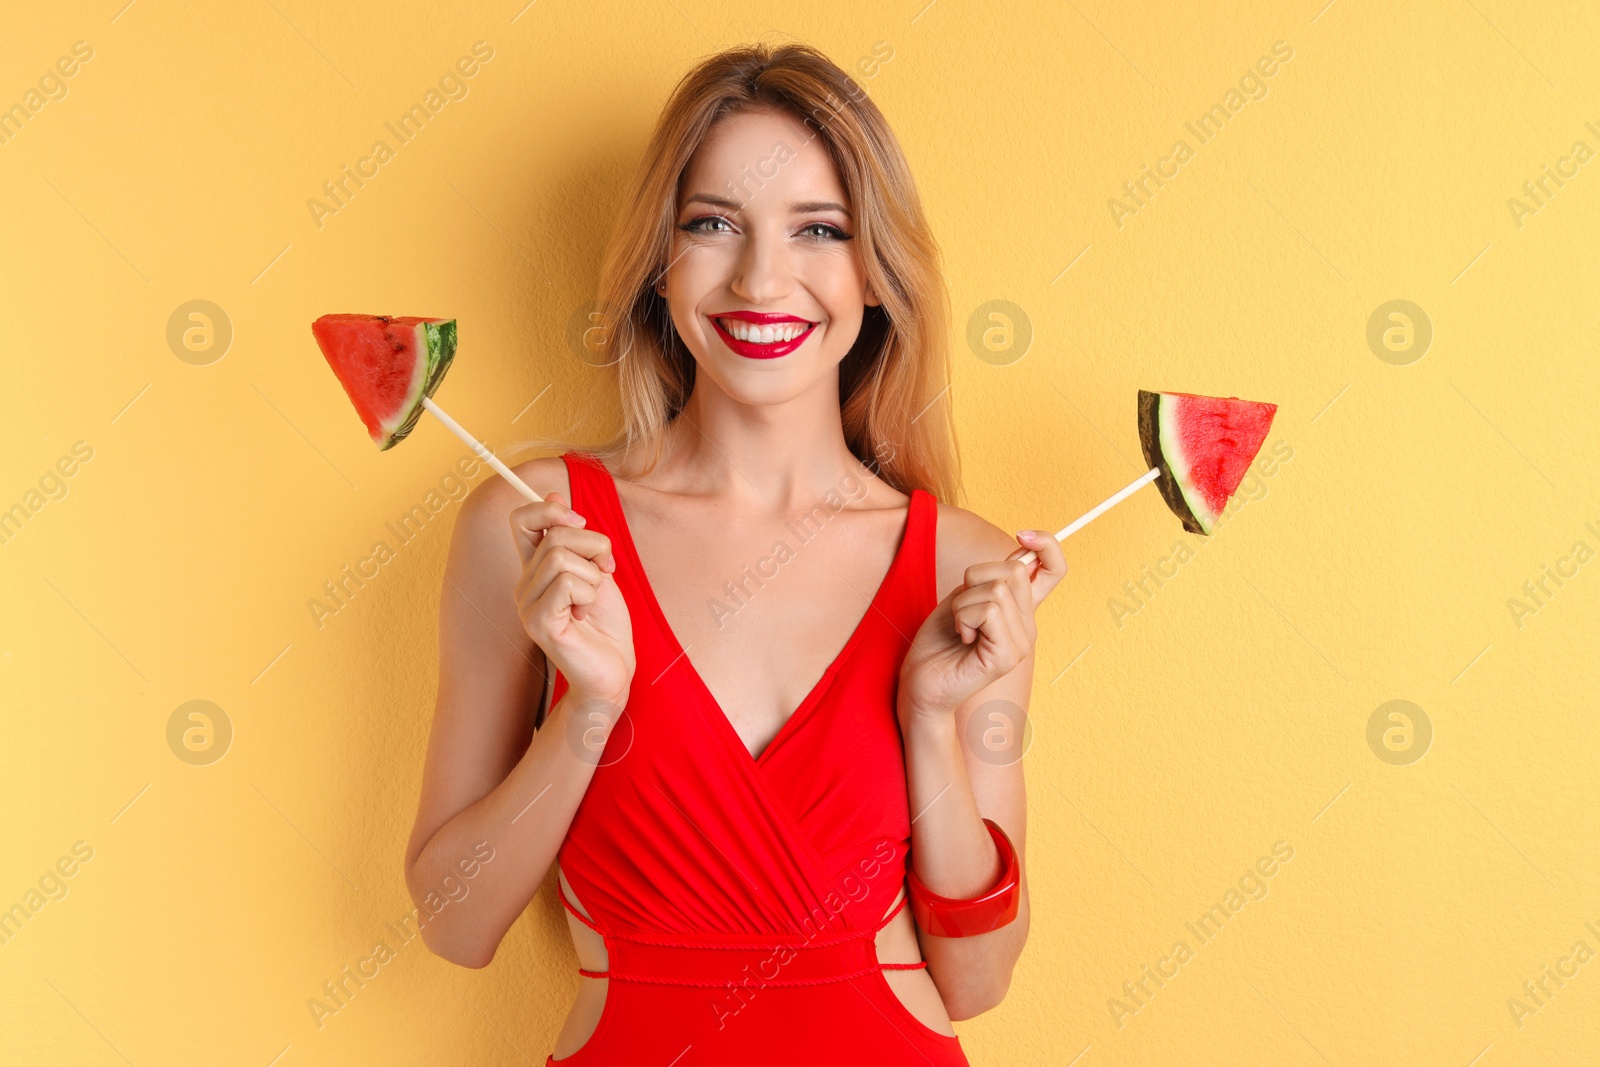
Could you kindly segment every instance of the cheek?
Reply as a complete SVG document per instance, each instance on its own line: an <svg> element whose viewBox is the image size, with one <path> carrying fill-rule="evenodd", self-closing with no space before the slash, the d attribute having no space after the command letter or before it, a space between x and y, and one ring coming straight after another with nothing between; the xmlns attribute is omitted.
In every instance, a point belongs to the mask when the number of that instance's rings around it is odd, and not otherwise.
<svg viewBox="0 0 1600 1067"><path fill-rule="evenodd" d="M826 330L832 336L844 335L851 342L859 331L865 309L866 284L863 274L853 262L834 260L811 265L805 273L805 285L813 300L820 304L827 317Z"/></svg>
<svg viewBox="0 0 1600 1067"><path fill-rule="evenodd" d="M858 306L842 306L829 309L829 318L826 324L825 347L830 359L842 359L859 338L862 322L862 307Z"/></svg>
<svg viewBox="0 0 1600 1067"><path fill-rule="evenodd" d="M710 305L712 294L725 290L728 268L713 249L677 246L674 250L666 280L666 293L675 326L680 333L708 334L711 330L710 323L704 319L704 313L716 309Z"/></svg>

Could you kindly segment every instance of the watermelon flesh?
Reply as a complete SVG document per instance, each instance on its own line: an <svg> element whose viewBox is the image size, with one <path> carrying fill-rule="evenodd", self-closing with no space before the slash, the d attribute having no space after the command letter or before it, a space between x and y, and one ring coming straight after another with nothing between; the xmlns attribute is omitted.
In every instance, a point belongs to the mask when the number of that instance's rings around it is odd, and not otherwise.
<svg viewBox="0 0 1600 1067"><path fill-rule="evenodd" d="M423 398L432 396L452 363L456 347L456 324L454 320L353 314L329 314L316 319L311 328L317 343L379 449L387 450L407 436L420 417Z"/></svg>
<svg viewBox="0 0 1600 1067"><path fill-rule="evenodd" d="M1266 438L1277 408L1275 404L1181 393L1159 393L1141 390L1138 395L1140 438L1147 463L1161 470L1157 483L1164 499L1188 531L1209 536L1232 495L1237 489Z"/></svg>

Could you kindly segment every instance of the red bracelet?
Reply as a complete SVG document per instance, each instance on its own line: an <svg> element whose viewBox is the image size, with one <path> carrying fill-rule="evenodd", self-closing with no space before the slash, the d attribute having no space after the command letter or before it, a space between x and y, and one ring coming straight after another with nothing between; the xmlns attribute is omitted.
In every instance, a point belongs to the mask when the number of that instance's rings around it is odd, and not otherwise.
<svg viewBox="0 0 1600 1067"><path fill-rule="evenodd" d="M920 928L931 935L943 937L963 937L987 933L1009 924L1017 915L1020 898L1020 870L1014 848L1004 831L989 818L984 821L996 845L1002 865L1001 875L994 886L978 897L963 900L944 897L930 892L917 876L913 867L908 868L912 915Z"/></svg>

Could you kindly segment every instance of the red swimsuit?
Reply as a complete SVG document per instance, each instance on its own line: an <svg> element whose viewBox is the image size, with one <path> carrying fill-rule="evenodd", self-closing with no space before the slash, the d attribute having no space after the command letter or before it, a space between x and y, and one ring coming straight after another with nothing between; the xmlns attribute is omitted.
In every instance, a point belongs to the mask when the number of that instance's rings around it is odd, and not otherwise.
<svg viewBox="0 0 1600 1067"><path fill-rule="evenodd" d="M894 706L898 673L912 637L937 603L935 569L936 500L923 489L913 490L905 533L889 570L841 652L767 747L754 758L684 653L657 602L631 538L612 476L593 456L567 452L572 507L612 541L617 567L613 574L630 612L637 664L625 712L613 728L557 858L608 950L609 971L579 973L610 980L597 1030L574 1055L546 1064L705 1067L709 1065L898 1064L967 1065L959 1040L929 1028L909 1012L882 976L882 969L926 966L878 962L873 939L904 882L911 837L903 749ZM561 699L568 682L557 672L553 699Z"/></svg>

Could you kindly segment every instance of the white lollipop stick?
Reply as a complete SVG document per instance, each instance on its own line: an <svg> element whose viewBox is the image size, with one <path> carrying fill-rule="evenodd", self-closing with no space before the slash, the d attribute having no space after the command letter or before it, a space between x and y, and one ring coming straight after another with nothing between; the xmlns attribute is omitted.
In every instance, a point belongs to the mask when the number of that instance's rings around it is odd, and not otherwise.
<svg viewBox="0 0 1600 1067"><path fill-rule="evenodd" d="M428 397L424 397L422 402L424 407L470 448L476 455L504 478L532 503L542 502L542 498L509 468ZM549 669L546 656L546 676L539 714L540 718L551 705L556 671Z"/></svg>
<svg viewBox="0 0 1600 1067"><path fill-rule="evenodd" d="M542 498L509 468L444 411L429 397L423 397L422 405L469 447L476 455L504 478L527 499L534 503L542 502Z"/></svg>
<svg viewBox="0 0 1600 1067"><path fill-rule="evenodd" d="M1160 474L1160 468L1154 466L1127 486L1118 491L1053 535L1059 543L1114 506L1133 494L1140 488L1158 478ZM1019 558L1019 562L1026 564L1038 558L1036 551L1030 550Z"/></svg>

